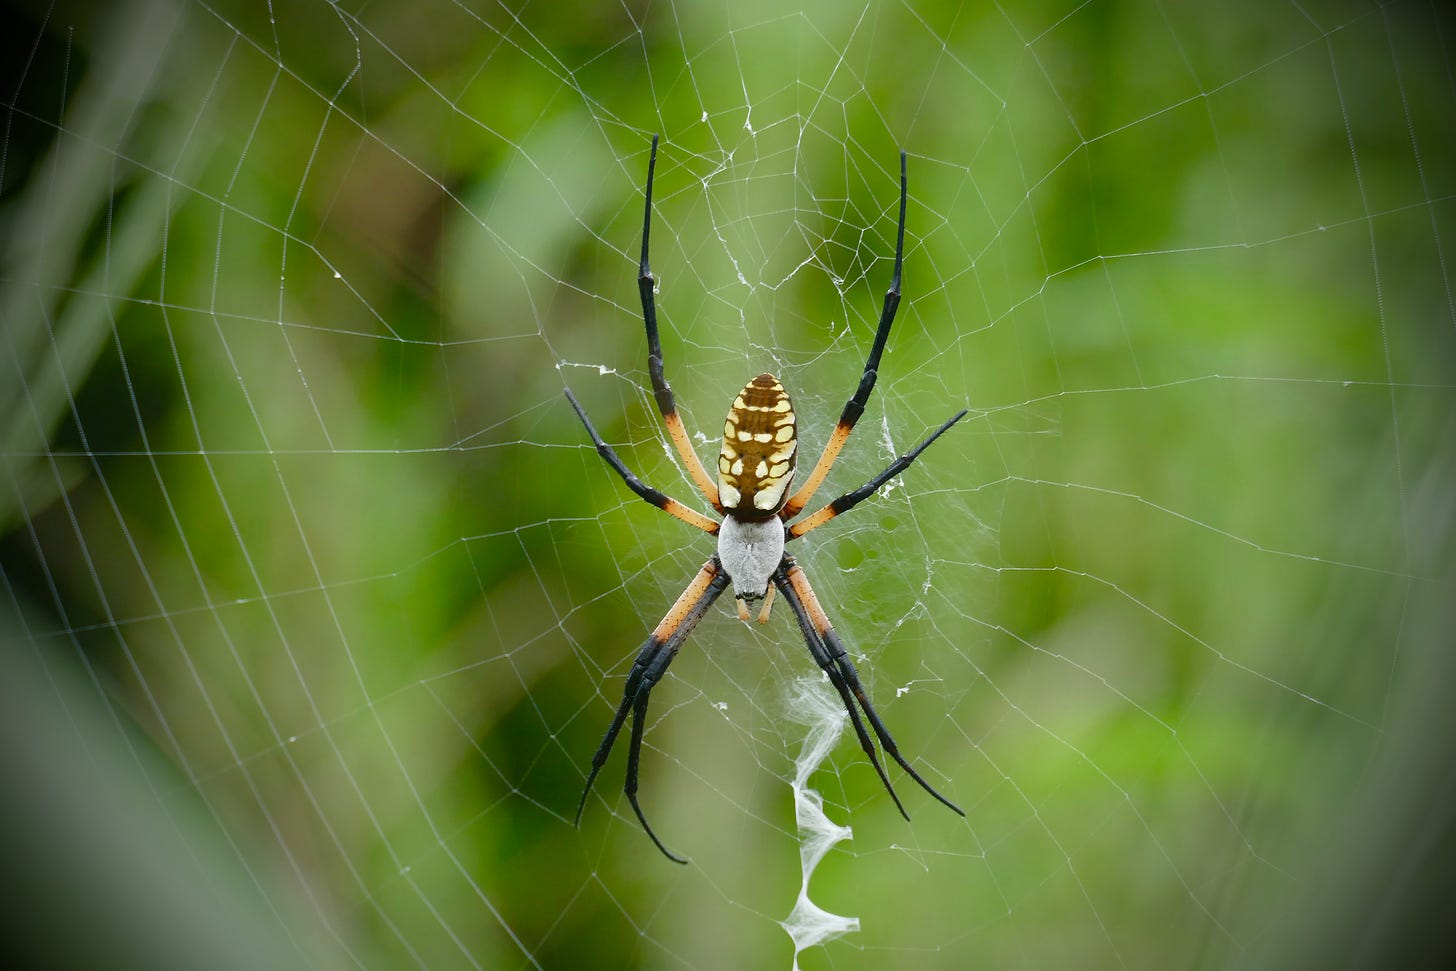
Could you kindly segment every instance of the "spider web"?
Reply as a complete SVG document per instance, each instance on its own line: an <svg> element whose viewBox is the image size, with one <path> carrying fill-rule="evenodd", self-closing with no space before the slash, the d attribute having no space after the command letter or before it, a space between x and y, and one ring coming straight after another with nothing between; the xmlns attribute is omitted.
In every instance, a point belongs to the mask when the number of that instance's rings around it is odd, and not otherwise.
<svg viewBox="0 0 1456 971"><path fill-rule="evenodd" d="M1417 964L1441 953L1453 806L1450 627L1453 404L1454 34L1437 4L890 3L820 5L153 2L24 7L8 14L0 200L4 223L0 653L12 907L36 957L136 967L1189 967ZM701 508L653 407L634 278L647 147L661 133L652 240L667 373L700 454L711 461L722 414L747 377L771 370L793 394L806 456L816 455L863 367L893 257L899 149L910 153L905 297L872 400L821 498L853 489L963 406L971 414L877 496L794 546L900 748L966 819L891 772L913 821L899 819L781 604L762 628L715 607L655 691L642 763L643 809L688 868L661 859L619 793L624 751L607 764L578 831L570 815L637 648L712 549L705 537L636 500L598 459L561 393L569 384L623 460L647 482Z"/></svg>

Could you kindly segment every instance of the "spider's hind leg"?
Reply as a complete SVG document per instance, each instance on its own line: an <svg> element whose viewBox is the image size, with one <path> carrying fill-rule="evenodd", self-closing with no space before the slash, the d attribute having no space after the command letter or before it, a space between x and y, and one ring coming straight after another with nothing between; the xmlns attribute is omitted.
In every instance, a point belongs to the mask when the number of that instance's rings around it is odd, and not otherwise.
<svg viewBox="0 0 1456 971"><path fill-rule="evenodd" d="M779 515L786 520L792 518L805 508L830 471L861 415L876 383L882 355L901 300L907 195L906 153L901 150L899 212L894 265L891 281L884 298L879 324L857 388L845 405L838 421L819 459L797 491L788 500Z"/></svg>
<svg viewBox="0 0 1456 971"><path fill-rule="evenodd" d="M653 184L659 137L653 136L646 183L641 252L639 264L638 285L648 349L648 369L654 392L654 398L674 446L682 459L691 478L716 510L722 511L717 484L710 476L693 447L677 409L673 393L665 376L655 302L655 279L650 268L649 255Z"/></svg>

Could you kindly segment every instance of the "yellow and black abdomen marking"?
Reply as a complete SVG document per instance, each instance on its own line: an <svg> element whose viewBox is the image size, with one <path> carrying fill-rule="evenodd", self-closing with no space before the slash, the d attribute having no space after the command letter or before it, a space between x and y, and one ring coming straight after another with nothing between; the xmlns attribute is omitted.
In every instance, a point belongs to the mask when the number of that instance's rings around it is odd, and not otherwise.
<svg viewBox="0 0 1456 971"><path fill-rule="evenodd" d="M795 469L797 446L795 414L788 394L773 375L764 373L751 380L735 399L725 421L723 445L718 462L718 480L720 500L725 512L741 519L760 520L772 517L783 507Z"/></svg>

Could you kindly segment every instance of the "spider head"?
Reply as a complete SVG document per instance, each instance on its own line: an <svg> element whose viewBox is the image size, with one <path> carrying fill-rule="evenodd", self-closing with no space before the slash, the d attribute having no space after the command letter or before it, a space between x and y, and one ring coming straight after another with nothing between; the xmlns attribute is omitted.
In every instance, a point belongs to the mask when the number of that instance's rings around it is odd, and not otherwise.
<svg viewBox="0 0 1456 971"><path fill-rule="evenodd" d="M729 513L725 518L718 534L718 560L733 584L735 597L738 601L740 618L747 620L750 608L758 605L770 593L770 579L784 557L785 529L779 519L759 520L743 520Z"/></svg>

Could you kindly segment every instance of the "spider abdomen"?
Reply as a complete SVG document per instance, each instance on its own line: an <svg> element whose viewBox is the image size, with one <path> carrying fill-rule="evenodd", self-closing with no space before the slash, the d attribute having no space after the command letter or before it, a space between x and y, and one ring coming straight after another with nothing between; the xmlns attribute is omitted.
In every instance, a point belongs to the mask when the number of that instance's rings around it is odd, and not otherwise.
<svg viewBox="0 0 1456 971"><path fill-rule="evenodd" d="M726 514L750 521L771 518L784 506L795 469L797 447L795 414L788 394L773 375L764 373L751 380L735 399L725 421L723 443L718 462L718 481L721 504Z"/></svg>

